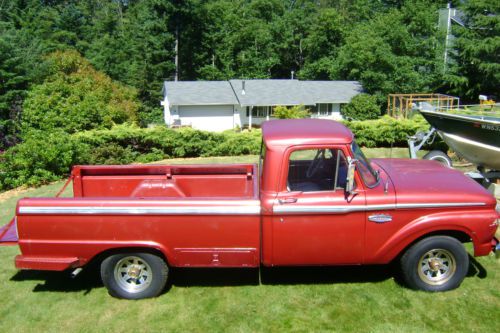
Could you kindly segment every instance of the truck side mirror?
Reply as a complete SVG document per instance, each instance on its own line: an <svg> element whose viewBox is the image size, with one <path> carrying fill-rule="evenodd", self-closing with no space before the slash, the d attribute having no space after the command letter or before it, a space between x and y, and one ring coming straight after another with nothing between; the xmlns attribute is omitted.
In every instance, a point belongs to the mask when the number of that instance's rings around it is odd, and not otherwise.
<svg viewBox="0 0 500 333"><path fill-rule="evenodd" d="M357 159L350 159L349 162L347 174L346 188L346 192L349 194L353 194L355 193L354 189L355 185L354 181L354 177L356 166Z"/></svg>

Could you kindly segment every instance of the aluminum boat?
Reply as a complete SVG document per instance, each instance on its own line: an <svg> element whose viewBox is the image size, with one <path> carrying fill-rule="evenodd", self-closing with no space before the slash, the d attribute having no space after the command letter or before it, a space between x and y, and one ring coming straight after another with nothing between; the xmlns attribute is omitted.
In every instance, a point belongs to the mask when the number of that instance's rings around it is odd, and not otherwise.
<svg viewBox="0 0 500 333"><path fill-rule="evenodd" d="M419 111L430 124L436 129L438 133L449 147L464 158L480 167L487 168L494 170L500 170L500 117L459 114L449 113L420 109Z"/></svg>

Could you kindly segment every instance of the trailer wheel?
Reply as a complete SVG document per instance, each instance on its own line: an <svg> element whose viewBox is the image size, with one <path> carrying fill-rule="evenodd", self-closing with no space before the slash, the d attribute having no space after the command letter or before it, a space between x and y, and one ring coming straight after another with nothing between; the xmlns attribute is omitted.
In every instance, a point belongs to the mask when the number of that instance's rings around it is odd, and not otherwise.
<svg viewBox="0 0 500 333"><path fill-rule="evenodd" d="M469 257L463 246L457 239L446 236L433 236L422 240L415 244L407 250L401 258L401 267L403 280L412 289L434 292L451 290L457 288L461 283L465 277L469 267Z"/></svg>
<svg viewBox="0 0 500 333"><path fill-rule="evenodd" d="M434 160L450 168L452 167L452 162L448 155L445 153L439 150L433 150L423 156L423 159L430 160Z"/></svg>
<svg viewBox="0 0 500 333"><path fill-rule="evenodd" d="M114 297L126 299L140 299L154 297L158 296L164 289L168 276L168 267L165 261L157 255L146 253L123 253L121 254L112 255L103 260L101 267L101 278L110 295Z"/></svg>

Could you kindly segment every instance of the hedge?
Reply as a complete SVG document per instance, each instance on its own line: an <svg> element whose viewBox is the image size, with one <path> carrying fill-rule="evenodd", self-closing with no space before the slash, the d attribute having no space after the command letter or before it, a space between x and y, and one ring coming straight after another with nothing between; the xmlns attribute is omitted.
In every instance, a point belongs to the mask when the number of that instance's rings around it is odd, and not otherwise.
<svg viewBox="0 0 500 333"><path fill-rule="evenodd" d="M384 116L376 120L354 121L348 121L344 122L346 126L350 128L354 135L357 142L360 146L372 148L373 147L407 147L407 141L408 137L420 131L426 131L429 129L429 125L422 116L418 115L410 119L405 119L397 120L388 116Z"/></svg>
<svg viewBox="0 0 500 333"><path fill-rule="evenodd" d="M145 163L170 158L189 157L228 156L260 154L261 131L257 130L237 132L231 131L220 133L202 131L186 128L174 130L161 126L150 128L142 128L132 125L121 124L110 129L92 130L71 135L61 131L47 132L33 132L21 143L9 149L0 158L0 190L5 190L23 185L39 185L59 179L68 174L72 165L79 164L127 164L135 162ZM407 136L429 127L422 117L411 120L398 120L388 117L383 117L377 120L344 122L353 132L360 146L373 147L406 146Z"/></svg>

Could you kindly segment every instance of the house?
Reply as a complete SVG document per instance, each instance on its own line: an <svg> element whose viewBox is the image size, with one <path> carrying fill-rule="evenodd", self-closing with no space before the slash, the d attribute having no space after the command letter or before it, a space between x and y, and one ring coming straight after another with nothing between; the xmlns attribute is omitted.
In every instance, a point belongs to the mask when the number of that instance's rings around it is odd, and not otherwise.
<svg viewBox="0 0 500 333"><path fill-rule="evenodd" d="M311 111L311 117L333 119L341 119L340 113L342 105L350 102L351 98L363 91L360 83L356 81L315 81L256 79L247 80L211 81L165 81L163 89L164 100L160 103L164 106L164 115L165 123L169 126L190 126L197 129L212 131L222 131L235 128L258 126L264 121L273 117L274 106L288 106L303 105Z"/></svg>

